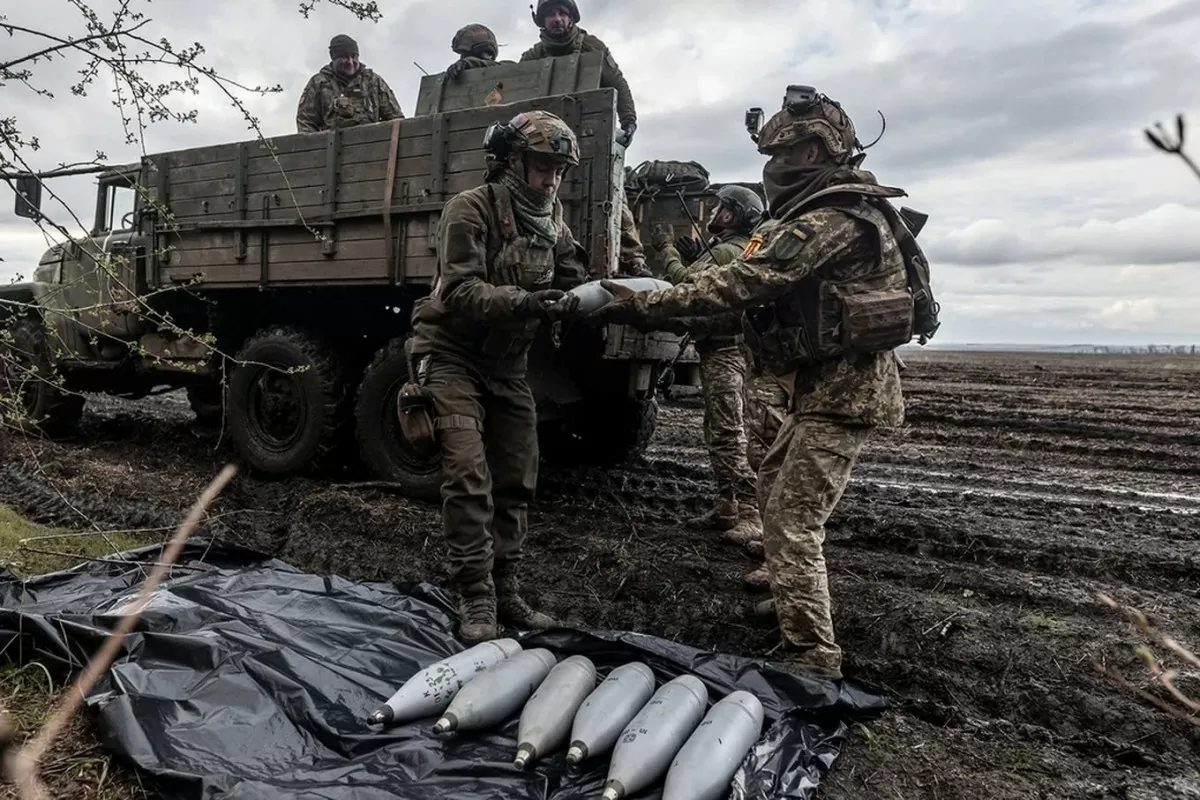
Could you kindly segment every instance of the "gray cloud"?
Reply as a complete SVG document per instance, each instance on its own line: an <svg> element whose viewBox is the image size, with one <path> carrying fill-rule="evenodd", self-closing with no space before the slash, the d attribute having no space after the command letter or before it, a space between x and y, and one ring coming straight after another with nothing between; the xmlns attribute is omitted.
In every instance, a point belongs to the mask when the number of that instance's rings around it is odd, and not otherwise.
<svg viewBox="0 0 1200 800"><path fill-rule="evenodd" d="M701 161L717 180L757 180L763 162L741 125L745 107L776 108L787 83L812 83L844 103L867 142L878 133L877 107L887 116L888 130L865 162L883 182L907 188L913 205L933 215L922 239L934 263L935 285L946 298L941 340L978 340L1000 335L1016 323L1042 337L1113 336L1195 337L1200 304L1183 290L1200 265L1200 187L1180 163L1148 148L1140 129L1177 111L1200 112L1199 57L1193 45L1200 36L1200 0L1119 0L1114 2L1021 0L961 8L902 0L814 0L801 12L786 0L712 0L682 13L676 0L581 0L583 26L606 41L632 84L641 117L631 161L663 158ZM423 68L440 72L454 57L448 46L457 27L479 21L495 29L505 58L514 59L537 38L526 0L389 0L377 25L320 4L309 21L296 14L297 0L187 2L183 0L132 1L154 18L150 38L204 42L211 66L248 84L284 84L283 95L243 96L269 136L293 132L296 97L307 78L325 62L328 38L344 31L359 40L364 61L385 77L411 115ZM125 146L103 82L86 99L65 92L80 64L77 59L37 64L35 80L60 94L51 102L11 83L1 88L2 107L43 143L29 158L41 169L103 150L114 160L136 160L139 148ZM207 89L179 103L200 109L197 124L156 124L146 135L150 152L251 138L246 123L224 98ZM34 264L46 241L28 222L13 217L6 199L0 210L0 279ZM90 178L56 181L55 187L86 221L93 201ZM41 11L33 6L7 12L13 22L35 22ZM1055 306L1028 319L1030 302L1055 297ZM81 34L75 22L60 33Z"/></svg>

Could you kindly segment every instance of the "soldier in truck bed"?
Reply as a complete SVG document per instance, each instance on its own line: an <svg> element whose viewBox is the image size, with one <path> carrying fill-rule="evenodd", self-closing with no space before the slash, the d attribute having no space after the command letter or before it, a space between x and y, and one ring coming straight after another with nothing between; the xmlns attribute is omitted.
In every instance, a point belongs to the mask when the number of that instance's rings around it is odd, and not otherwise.
<svg viewBox="0 0 1200 800"><path fill-rule="evenodd" d="M296 122L298 133L316 132L400 118L404 117L398 100L384 79L359 61L359 48L354 39L343 33L331 38L329 46L330 63L311 77L303 91L297 107Z"/></svg>
<svg viewBox="0 0 1200 800"><path fill-rule="evenodd" d="M446 71L447 80L456 81L465 70L514 63L510 61L497 61L499 46L493 31L481 24L473 23L460 28L452 38L451 49L460 56L459 60L450 65Z"/></svg>
<svg viewBox="0 0 1200 800"><path fill-rule="evenodd" d="M493 125L485 134L488 168L484 184L457 194L446 203L438 228L438 273L431 293L413 306L414 356L421 360L424 391L431 397L442 457L444 534L448 545L451 577L459 597L460 637L469 644L496 637L501 623L521 629L543 629L556 624L546 614L532 610L520 593L517 571L527 530L527 508L536 488L538 460L535 402L526 376L529 350L540 326L572 312L580 299L564 292L586 280L588 256L565 222L557 193L566 169L579 164L579 147L572 129L555 115L539 110L519 114L508 123Z"/></svg>
<svg viewBox="0 0 1200 800"><path fill-rule="evenodd" d="M628 84L617 63L603 41L579 27L580 13L575 0L540 0L532 17L541 30L540 41L522 54L520 62L598 51L604 54L600 84L602 88L614 88L617 93L617 109L621 131L617 136L617 142L626 148L630 145L637 127L637 115L634 100ZM646 267L644 248L637 231L636 221L628 205L627 199L622 192L621 227L621 242L618 262L621 273L638 276L648 276L652 273Z"/></svg>

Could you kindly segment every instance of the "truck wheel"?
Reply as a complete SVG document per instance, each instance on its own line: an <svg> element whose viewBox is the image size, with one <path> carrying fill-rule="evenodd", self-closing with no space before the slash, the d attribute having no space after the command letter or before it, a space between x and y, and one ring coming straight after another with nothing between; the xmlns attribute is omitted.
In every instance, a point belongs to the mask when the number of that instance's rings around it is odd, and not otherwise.
<svg viewBox="0 0 1200 800"><path fill-rule="evenodd" d="M541 435L546 438L540 449L546 454L548 460L566 463L606 466L622 463L643 453L648 446L656 429L658 405L654 399L640 401L626 398L605 402L580 403L565 424L547 427Z"/></svg>
<svg viewBox="0 0 1200 800"><path fill-rule="evenodd" d="M271 326L248 339L236 357L228 383L226 411L230 432L242 455L254 470L273 475L295 474L328 466L335 458L347 422L346 401L348 392L343 372L333 347L315 335L290 326Z"/></svg>
<svg viewBox="0 0 1200 800"><path fill-rule="evenodd" d="M26 316L9 328L10 339L4 349L3 362L0 366L0 411L5 423L19 430L33 428L50 437L65 436L76 431L84 409L85 400L83 396L66 392L57 383L57 375L52 366L46 331L42 320L38 317Z"/></svg>
<svg viewBox="0 0 1200 800"><path fill-rule="evenodd" d="M402 339L396 338L379 350L360 383L355 408L355 433L361 458L376 478L402 485L406 494L415 499L439 503L442 476L440 456L422 458L408 446L397 421L397 395L409 376Z"/></svg>

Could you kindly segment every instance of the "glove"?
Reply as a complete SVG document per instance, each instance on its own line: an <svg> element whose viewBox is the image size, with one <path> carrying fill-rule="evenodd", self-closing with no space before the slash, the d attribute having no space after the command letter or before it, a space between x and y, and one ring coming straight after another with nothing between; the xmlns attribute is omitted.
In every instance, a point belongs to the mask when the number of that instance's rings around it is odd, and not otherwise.
<svg viewBox="0 0 1200 800"><path fill-rule="evenodd" d="M636 259L620 268L619 276L638 277L652 277L653 273L646 265L644 259Z"/></svg>
<svg viewBox="0 0 1200 800"><path fill-rule="evenodd" d="M669 225L655 224L652 230L651 241L652 246L658 251L664 250L675 238L673 226Z"/></svg>
<svg viewBox="0 0 1200 800"><path fill-rule="evenodd" d="M546 319L546 309L557 301L561 300L565 295L565 291L554 289L549 289L532 292L526 292L516 305L514 309L517 315L524 318L535 317Z"/></svg>
<svg viewBox="0 0 1200 800"><path fill-rule="evenodd" d="M675 240L675 245L682 258L689 263L694 262L703 250L703 244L696 239L690 236L681 236Z"/></svg>
<svg viewBox="0 0 1200 800"><path fill-rule="evenodd" d="M608 280L601 280L601 287L607 290L614 296L614 300L587 316L586 319L590 322L606 324L622 324L635 326L645 325L647 321L645 315L633 308L631 302L635 294L634 290Z"/></svg>
<svg viewBox="0 0 1200 800"><path fill-rule="evenodd" d="M561 298L541 307L546 320L554 322L575 316L581 300L580 296L572 294L565 293Z"/></svg>
<svg viewBox="0 0 1200 800"><path fill-rule="evenodd" d="M460 59L449 66L446 71L446 76L449 81L457 81L462 72L465 70L465 62Z"/></svg>
<svg viewBox="0 0 1200 800"><path fill-rule="evenodd" d="M617 135L616 140L622 147L628 147L632 141L635 132L637 128L637 123L630 121L621 125L621 133Z"/></svg>

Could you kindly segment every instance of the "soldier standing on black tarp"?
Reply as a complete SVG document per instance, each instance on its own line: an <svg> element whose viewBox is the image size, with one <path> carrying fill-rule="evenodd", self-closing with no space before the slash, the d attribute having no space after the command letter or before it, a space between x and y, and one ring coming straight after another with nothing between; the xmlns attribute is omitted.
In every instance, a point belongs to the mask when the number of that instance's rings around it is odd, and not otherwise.
<svg viewBox="0 0 1200 800"><path fill-rule="evenodd" d="M746 364L741 348L740 314L728 314L717 317L685 321L700 358L699 370L705 406L704 433L716 485L714 506L688 524L704 529L722 531L724 539L742 545L761 542L762 524L756 497L756 478L747 461L747 440L743 406ZM674 284L689 283L706 270L732 262L742 254L765 211L761 198L748 188L729 184L716 191L717 202L706 228L713 236L706 246L688 237L678 242L693 259L686 265L676 244L671 226L656 226L652 244L659 253L666 277Z"/></svg>
<svg viewBox="0 0 1200 800"><path fill-rule="evenodd" d="M399 102L385 80L359 60L359 49L355 40L343 33L331 38L329 48L330 62L310 78L299 100L296 117L297 132L301 133L322 131L400 118L404 118Z"/></svg>
<svg viewBox="0 0 1200 800"><path fill-rule="evenodd" d="M862 448L873 428L899 426L904 420L904 406L894 348L911 341L914 325L913 297L887 198L903 196L904 191L879 185L871 174L858 169L863 156L852 122L837 103L807 87L789 87L782 109L767 122L758 136L759 151L770 157L762 175L770 213L777 223L761 250L696 276L693 282L662 291L637 293L607 281L603 284L619 298L592 316L594 320L648 326L675 318L744 312L743 329L750 352L789 394L788 414L759 471L758 491L764 524L764 550L785 651L783 660L800 669L835 679L841 677L842 651L835 641L823 547L826 522L840 499Z"/></svg>
<svg viewBox="0 0 1200 800"><path fill-rule="evenodd" d="M421 361L425 387L433 402L443 467L443 518L453 582L459 594L460 636L470 644L497 636L500 622L520 629L544 629L556 623L548 615L533 610L522 597L516 572L527 528L527 507L535 492L538 461L535 403L526 376L529 347L542 323L558 319L578 306L578 298L563 292L586 280L588 256L565 223L557 192L567 168L580 164L576 136L562 120L546 111L529 111L490 128L485 136L488 170L484 185L460 193L446 203L438 226L438 274L430 295L414 306L414 353Z"/></svg>
<svg viewBox="0 0 1200 800"><path fill-rule="evenodd" d="M579 27L580 13L575 0L539 0L532 17L541 30L539 41L521 55L521 62L588 52L603 52L600 83L601 88L614 88L617 93L617 110L621 131L615 139L624 147L629 147L637 127L637 112L629 85L613 56L602 40ZM643 246L626 196L622 191L621 232L619 266L621 273L648 277L651 273L646 266Z"/></svg>

